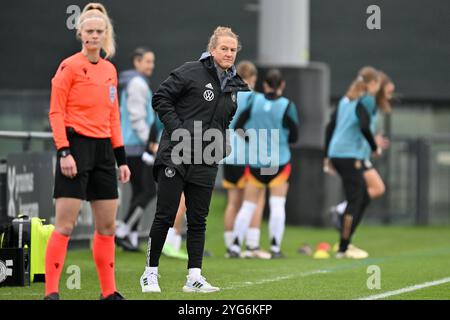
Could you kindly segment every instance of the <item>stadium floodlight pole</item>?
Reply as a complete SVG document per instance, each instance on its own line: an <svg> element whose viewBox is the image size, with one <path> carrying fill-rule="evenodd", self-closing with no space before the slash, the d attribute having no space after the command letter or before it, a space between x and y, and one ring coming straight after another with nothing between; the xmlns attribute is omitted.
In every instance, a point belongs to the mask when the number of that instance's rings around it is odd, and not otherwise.
<svg viewBox="0 0 450 320"><path fill-rule="evenodd" d="M309 44L310 0L285 0L281 1L265 0L260 0L259 21L258 62L258 66L285 67L303 67L309 64Z"/></svg>

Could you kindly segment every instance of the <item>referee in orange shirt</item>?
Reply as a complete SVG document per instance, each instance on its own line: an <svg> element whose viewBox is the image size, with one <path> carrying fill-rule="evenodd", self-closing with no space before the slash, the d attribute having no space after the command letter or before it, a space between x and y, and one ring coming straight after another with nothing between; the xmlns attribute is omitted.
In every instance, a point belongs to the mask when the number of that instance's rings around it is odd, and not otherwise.
<svg viewBox="0 0 450 320"><path fill-rule="evenodd" d="M120 171L119 178L122 183L128 182L131 173L126 163L126 157L121 134L117 90L117 73L113 64L101 57L100 52L103 48L107 58L113 56L115 52L114 30L104 6L98 3L89 3L83 10L77 23L77 37L82 41L82 50L64 60L60 65L52 81L52 85L49 118L57 151L57 162L55 176L54 194L56 211L55 228L48 243L46 254L46 271L45 300L59 300L58 286L70 236L76 223L82 200L90 201L95 223L95 231L93 241L93 256L96 266L101 289L101 299L112 300L120 300L125 299L116 291L114 270L115 256L114 236L115 232L115 220L118 204L116 161Z"/></svg>

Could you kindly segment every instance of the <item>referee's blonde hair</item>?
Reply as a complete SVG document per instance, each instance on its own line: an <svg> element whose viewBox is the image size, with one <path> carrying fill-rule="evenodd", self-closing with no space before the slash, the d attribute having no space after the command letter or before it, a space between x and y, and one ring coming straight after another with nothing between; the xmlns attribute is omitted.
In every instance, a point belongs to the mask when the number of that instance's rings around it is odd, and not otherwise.
<svg viewBox="0 0 450 320"><path fill-rule="evenodd" d="M209 40L209 42L207 48L207 52L211 52L212 49L217 47L219 37L226 36L233 38L237 41L238 45L237 47L237 51L240 51L242 47L237 34L234 33L231 28L228 27L218 26L214 31Z"/></svg>
<svg viewBox="0 0 450 320"><path fill-rule="evenodd" d="M81 33L81 29L84 22L91 19L101 19L105 22L106 26L106 38L102 48L106 55L105 58L110 58L114 56L116 49L115 35L111 19L109 17L106 8L100 3L88 3L84 8L77 22L77 36L79 37Z"/></svg>

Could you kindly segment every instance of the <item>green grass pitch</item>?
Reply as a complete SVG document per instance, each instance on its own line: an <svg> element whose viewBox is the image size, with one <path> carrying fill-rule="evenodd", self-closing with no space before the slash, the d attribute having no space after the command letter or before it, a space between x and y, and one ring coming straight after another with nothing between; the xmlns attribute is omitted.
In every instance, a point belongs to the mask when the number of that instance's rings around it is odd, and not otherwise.
<svg viewBox="0 0 450 320"><path fill-rule="evenodd" d="M208 294L183 293L181 290L186 278L186 262L162 257L160 263L160 283L162 294L142 294L140 288L139 279L144 269L146 244L142 243L143 253L124 253L120 248L116 252L116 274L118 290L128 299L215 299L219 300L234 299L357 299L380 294L450 277L450 226L415 227L383 226L360 226L354 238L354 243L369 252L370 256L367 260L337 260L333 258L322 260L315 260L311 257L298 254L297 250L304 242L314 246L319 242L335 243L339 237L333 229L321 229L287 226L282 250L288 258L276 260L231 260L224 258L225 249L223 243L223 214L225 206L225 197L219 193L214 193L208 224L205 249L211 252L212 256L204 259L203 273L212 284L223 288L220 292ZM98 299L100 291L95 268L90 250L74 250L68 252L60 286L61 299ZM388 296L384 299L450 299L450 281L444 283L408 292ZM0 287L0 300L17 299L43 299L44 283L35 283L28 287ZM67 290L66 283L69 276L66 272L69 265L78 265L81 271L81 289ZM380 289L368 289L367 283L370 275L367 270L373 264L380 268ZM263 224L261 239L262 247L268 248L267 225Z"/></svg>

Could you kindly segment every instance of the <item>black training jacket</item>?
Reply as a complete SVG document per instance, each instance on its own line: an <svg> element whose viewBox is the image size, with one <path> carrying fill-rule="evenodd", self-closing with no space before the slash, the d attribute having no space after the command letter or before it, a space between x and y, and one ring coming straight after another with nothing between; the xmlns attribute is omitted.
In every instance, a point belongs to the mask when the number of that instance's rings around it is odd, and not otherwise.
<svg viewBox="0 0 450 320"><path fill-rule="evenodd" d="M172 157L172 149L182 140L171 139L173 132L177 129L186 129L190 132L191 142L199 143L198 139L194 141L194 121L201 121L202 131L212 128L217 129L222 133L223 143L214 145L221 150L213 163L206 163L202 160L202 165L216 168L218 161L227 156L225 133L237 109L237 91L249 91L247 84L237 75L230 79L222 91L212 56L208 56L198 61L188 62L171 72L169 76L160 86L154 95L152 101L152 105L164 125L164 127L155 163L155 169L161 165L173 167L183 175L187 172L187 163L194 164L194 154L199 155L199 149L192 146L191 150L178 156ZM200 141L202 152L211 141ZM174 164L173 158L182 163L183 164Z"/></svg>

